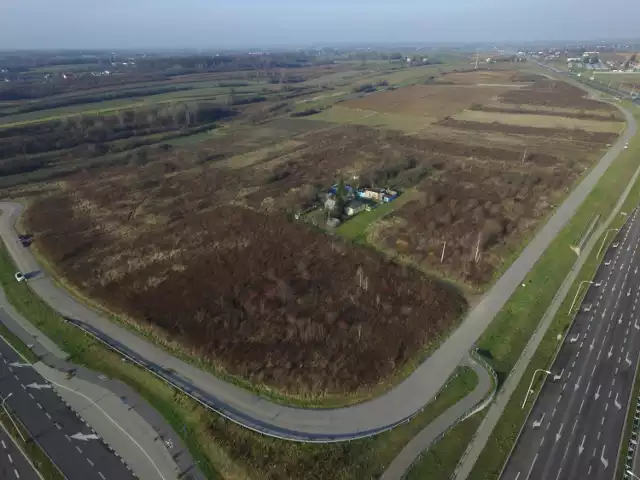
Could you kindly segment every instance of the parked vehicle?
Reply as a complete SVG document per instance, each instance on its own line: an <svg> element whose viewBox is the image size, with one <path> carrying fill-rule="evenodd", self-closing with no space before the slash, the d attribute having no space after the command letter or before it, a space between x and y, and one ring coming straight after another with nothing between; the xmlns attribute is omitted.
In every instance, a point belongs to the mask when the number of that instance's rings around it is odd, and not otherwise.
<svg viewBox="0 0 640 480"><path fill-rule="evenodd" d="M16 280L16 281L21 282L27 279L26 278L21 272L16 272L14 276Z"/></svg>

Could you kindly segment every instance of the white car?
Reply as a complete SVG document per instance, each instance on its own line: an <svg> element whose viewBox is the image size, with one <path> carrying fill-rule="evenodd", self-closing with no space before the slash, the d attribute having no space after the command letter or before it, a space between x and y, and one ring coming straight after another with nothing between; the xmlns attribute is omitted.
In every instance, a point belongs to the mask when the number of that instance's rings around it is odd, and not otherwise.
<svg viewBox="0 0 640 480"><path fill-rule="evenodd" d="M624 149L628 149L629 144L627 142L624 146Z"/></svg>
<svg viewBox="0 0 640 480"><path fill-rule="evenodd" d="M619 243L617 242L613 243L612 246L613 248L617 248L619 245Z"/></svg>
<svg viewBox="0 0 640 480"><path fill-rule="evenodd" d="M16 272L14 276L16 280L16 281L21 282L27 279L26 278L21 272Z"/></svg>

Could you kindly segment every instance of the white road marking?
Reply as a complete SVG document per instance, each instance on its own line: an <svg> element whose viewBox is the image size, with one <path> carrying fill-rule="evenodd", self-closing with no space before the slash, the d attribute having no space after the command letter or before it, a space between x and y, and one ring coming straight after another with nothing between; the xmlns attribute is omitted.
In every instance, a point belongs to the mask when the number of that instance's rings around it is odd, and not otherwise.
<svg viewBox="0 0 640 480"><path fill-rule="evenodd" d="M93 468L94 464L88 457L87 459L88 462Z"/></svg>
<svg viewBox="0 0 640 480"><path fill-rule="evenodd" d="M581 402L580 409L579 407L579 412L580 414L583 407L584 403L584 398Z"/></svg>
<svg viewBox="0 0 640 480"><path fill-rule="evenodd" d="M76 445L76 448L79 453L82 453L82 449L80 447Z"/></svg>
<svg viewBox="0 0 640 480"><path fill-rule="evenodd" d="M8 458L10 463L14 463L13 462L12 458L10 454L7 454Z"/></svg>

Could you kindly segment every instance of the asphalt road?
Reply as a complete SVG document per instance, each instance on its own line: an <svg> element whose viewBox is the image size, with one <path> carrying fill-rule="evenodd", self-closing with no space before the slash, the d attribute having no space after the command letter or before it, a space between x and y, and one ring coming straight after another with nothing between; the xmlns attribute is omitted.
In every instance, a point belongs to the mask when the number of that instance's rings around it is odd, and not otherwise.
<svg viewBox="0 0 640 480"><path fill-rule="evenodd" d="M470 312L457 330L422 364L404 381L391 390L373 400L349 407L326 410L301 409L277 404L231 384L180 360L131 332L124 329L77 301L43 274L31 252L18 244L14 224L21 211L21 205L10 202L0 203L0 234L19 269L24 273L34 273L34 277L29 280L32 290L62 315L84 322L113 340L135 352L149 363L175 373L184 383L201 392L219 413L244 426L269 435L295 440L322 442L364 437L374 434L399 424L419 411L435 396L527 274L551 242L567 223L636 130L636 124L632 115L625 111L629 127L618 141L592 169L583 181L575 188L478 305Z"/></svg>
<svg viewBox="0 0 640 480"><path fill-rule="evenodd" d="M492 375L470 355L461 366L467 366L473 369L478 378L478 383L471 393L449 408L434 420L411 440L399 453L385 470L379 480L396 480L402 478L419 456L425 451L447 431L453 423L472 412L477 413L483 406L483 401L492 387Z"/></svg>
<svg viewBox="0 0 640 480"><path fill-rule="evenodd" d="M39 476L30 462L25 457L4 429L0 426L0 478L5 479L28 480L40 480Z"/></svg>
<svg viewBox="0 0 640 480"><path fill-rule="evenodd" d="M507 480L548 479L552 480L593 479L609 480L614 477L624 423L640 349L640 252L640 221L636 210L619 233L605 255L562 347L539 394L528 421L508 462L501 478Z"/></svg>
<svg viewBox="0 0 640 480"><path fill-rule="evenodd" d="M6 400L5 405L12 416L19 419L30 434L30 438L36 441L69 480L80 480L131 479L135 478L121 459L111 452L103 442L94 433L61 399L42 376L35 371L30 364L25 364L13 348L0 338L0 396Z"/></svg>

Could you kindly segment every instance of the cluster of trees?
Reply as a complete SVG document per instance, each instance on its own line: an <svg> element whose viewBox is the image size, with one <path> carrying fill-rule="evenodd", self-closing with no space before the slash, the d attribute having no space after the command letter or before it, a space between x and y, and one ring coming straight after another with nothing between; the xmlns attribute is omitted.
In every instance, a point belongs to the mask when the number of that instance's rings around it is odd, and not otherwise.
<svg viewBox="0 0 640 480"><path fill-rule="evenodd" d="M128 98L143 97L147 96L181 91L190 89L190 87L168 86L157 86L159 87L140 88L116 90L104 92L50 99L44 99L40 101L27 103L11 110L5 110L0 112L0 116L12 115L73 105L97 103L104 101L114 100Z"/></svg>
<svg viewBox="0 0 640 480"><path fill-rule="evenodd" d="M107 143L130 138L174 131L178 132L187 131L192 132L193 128L212 128L214 122L233 116L236 111L213 104L176 104L167 106L144 109L121 111L115 114L106 116L76 116L48 122L21 125L4 129L0 142L0 172L5 175L22 173L49 166L51 157L38 157L37 154L84 146L85 155L94 156L102 155L113 150Z"/></svg>
<svg viewBox="0 0 640 480"><path fill-rule="evenodd" d="M162 80L165 76L158 74L121 74L123 75L101 76L96 76L86 75L75 78L72 82L57 77L51 81L47 82L37 81L20 81L5 83L0 83L0 101L8 101L29 100L36 99L58 94L94 88Z"/></svg>
<svg viewBox="0 0 640 480"><path fill-rule="evenodd" d="M215 55L164 56L139 58L136 64L137 70L143 72L162 71L170 75L186 74L205 71L214 72L225 72L249 70L260 70L276 68L296 68L321 64L332 63L301 52L285 52L254 55L250 54L226 55Z"/></svg>

